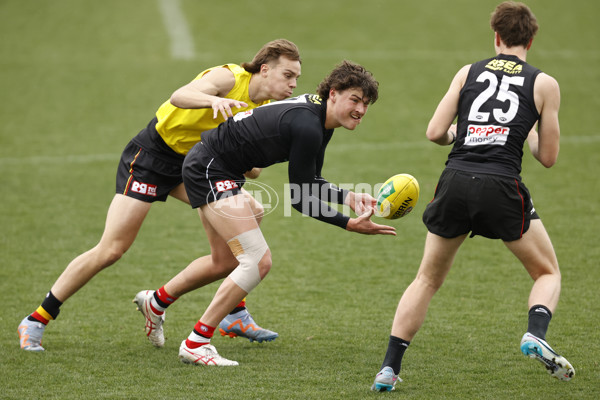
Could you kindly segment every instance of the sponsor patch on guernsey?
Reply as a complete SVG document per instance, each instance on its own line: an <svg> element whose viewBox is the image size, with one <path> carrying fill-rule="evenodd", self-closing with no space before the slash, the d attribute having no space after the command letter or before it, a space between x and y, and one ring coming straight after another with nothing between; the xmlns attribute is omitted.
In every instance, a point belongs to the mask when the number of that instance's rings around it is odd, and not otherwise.
<svg viewBox="0 0 600 400"><path fill-rule="evenodd" d="M464 144L467 146L490 145L504 145L506 142L510 132L510 128L502 126L490 125L468 125L467 133Z"/></svg>

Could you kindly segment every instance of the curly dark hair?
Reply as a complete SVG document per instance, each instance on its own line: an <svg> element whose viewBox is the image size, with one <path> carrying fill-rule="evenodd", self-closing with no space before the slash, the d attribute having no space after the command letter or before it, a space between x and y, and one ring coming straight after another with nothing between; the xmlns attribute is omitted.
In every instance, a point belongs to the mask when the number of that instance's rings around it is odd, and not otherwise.
<svg viewBox="0 0 600 400"><path fill-rule="evenodd" d="M318 86L316 92L323 100L329 99L329 93L332 88L338 91L342 91L353 88L358 88L362 90L364 97L368 98L370 104L375 103L378 98L378 91L379 83L376 81L371 72L367 71L364 67L351 61L344 60L334 68L334 69Z"/></svg>

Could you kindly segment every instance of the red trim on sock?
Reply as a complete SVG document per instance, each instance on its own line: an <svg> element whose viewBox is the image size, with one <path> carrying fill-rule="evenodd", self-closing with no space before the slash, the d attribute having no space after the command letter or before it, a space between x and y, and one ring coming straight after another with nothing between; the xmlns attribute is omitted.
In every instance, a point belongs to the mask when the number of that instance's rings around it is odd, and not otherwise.
<svg viewBox="0 0 600 400"><path fill-rule="evenodd" d="M209 344L211 342L206 342L202 343L191 341L190 339L186 339L186 346L191 349L195 349L201 347L201 346Z"/></svg>
<svg viewBox="0 0 600 400"><path fill-rule="evenodd" d="M42 316L36 311L35 311L31 314L31 318L32 317L43 324L46 325L48 324L49 320L46 319Z"/></svg>
<svg viewBox="0 0 600 400"><path fill-rule="evenodd" d="M199 320L194 327L194 329L199 335L209 339L213 337L216 327L212 327L207 325L203 323Z"/></svg>
<svg viewBox="0 0 600 400"><path fill-rule="evenodd" d="M246 302L247 301L243 300L234 308L245 308L246 306Z"/></svg>
<svg viewBox="0 0 600 400"><path fill-rule="evenodd" d="M168 305L172 304L174 302L179 298L175 297L168 294L165 289L163 285L162 287L157 290L156 293L158 298L164 303Z"/></svg>
<svg viewBox="0 0 600 400"><path fill-rule="evenodd" d="M157 310L152 304L152 302L149 302L150 308L153 313L157 315L161 315L164 314L164 311Z"/></svg>

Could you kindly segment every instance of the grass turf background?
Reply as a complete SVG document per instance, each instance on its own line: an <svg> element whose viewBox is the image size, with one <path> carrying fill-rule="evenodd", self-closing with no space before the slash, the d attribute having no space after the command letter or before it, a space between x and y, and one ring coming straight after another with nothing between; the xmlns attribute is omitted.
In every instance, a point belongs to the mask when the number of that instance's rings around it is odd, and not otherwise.
<svg viewBox="0 0 600 400"><path fill-rule="evenodd" d="M425 127L455 72L465 64L493 55L489 16L497 1L297 1L180 2L194 40L195 56L190 60L174 60L157 2L136 0L91 2L70 0L40 1L3 0L0 4L0 171L0 287L3 303L0 321L0 398L74 399L79 398L141 398L358 399L381 395L368 391L383 358L397 300L416 273L426 231L419 218L431 196L449 149L426 142ZM345 58L364 64L381 83L380 98L354 133L339 129L328 149L324 174L333 183L377 183L398 172L412 173L421 183L421 200L410 216L391 223L398 228L398 237L369 237L348 233L296 214L286 217L282 206L265 218L262 228L273 252L274 267L266 280L248 298L248 306L259 323L281 334L275 342L259 345L242 339L214 338L218 352L241 363L239 369L195 368L178 362L176 350L215 293L216 283L186 296L169 309L166 326L166 348L154 350L143 335L143 320L130 301L138 290L159 287L194 258L209 250L196 212L174 200L153 207L135 244L116 265L106 270L64 304L60 318L50 324L44 336L45 353L31 354L19 350L16 329L20 320L35 309L68 262L97 243L114 189L115 168L124 145L147 123L158 106L176 89L207 67L223 63L248 61L267 40L285 36L300 47L304 66L296 94L311 92L336 63ZM600 393L598 307L598 184L599 150L600 29L596 22L600 5L585 0L563 1L528 1L541 25L527 60L556 78L561 86L561 151L558 164L548 171L526 153L523 177L555 245L563 275L563 292L547 340L573 363L578 374L569 384L550 379L539 365L522 357L517 345L526 327L526 301L531 283L523 268L501 243L476 237L464 243L446 283L433 300L427 320L406 355L401 376L405 380L390 397L418 399L461 398L496 399L536 398L595 399ZM283 199L287 167L281 164L265 170L260 180L275 188Z"/></svg>

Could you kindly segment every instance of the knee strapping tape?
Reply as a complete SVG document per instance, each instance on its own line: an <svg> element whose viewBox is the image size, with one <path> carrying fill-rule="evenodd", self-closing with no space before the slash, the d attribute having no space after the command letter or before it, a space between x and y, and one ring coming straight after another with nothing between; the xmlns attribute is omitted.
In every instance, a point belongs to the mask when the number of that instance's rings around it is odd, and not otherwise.
<svg viewBox="0 0 600 400"><path fill-rule="evenodd" d="M258 264L268 249L268 246L259 228L257 228L243 233L229 240L228 244L233 254L240 263L238 266L229 276L238 286L248 293L260 283L261 279L259 271Z"/></svg>

